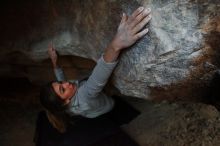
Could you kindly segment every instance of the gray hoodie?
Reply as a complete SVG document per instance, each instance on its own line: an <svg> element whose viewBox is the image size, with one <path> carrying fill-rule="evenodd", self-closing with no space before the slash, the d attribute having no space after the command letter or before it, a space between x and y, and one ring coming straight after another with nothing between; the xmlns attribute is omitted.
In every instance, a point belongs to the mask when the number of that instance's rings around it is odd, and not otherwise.
<svg viewBox="0 0 220 146"><path fill-rule="evenodd" d="M70 103L68 106L67 112L71 115L80 115L89 118L94 118L100 115L104 114L108 112L113 108L114 104L114 102L112 98L105 95L102 91L102 90L106 84L112 72L117 64L117 62L108 63L104 61L103 56L97 61L97 63L91 74L88 79L88 80L81 81L81 82L77 80L70 80L70 82L74 82L77 86L77 90L75 94L72 98ZM64 81L65 77L61 68L57 68L55 71L55 74L58 81Z"/></svg>

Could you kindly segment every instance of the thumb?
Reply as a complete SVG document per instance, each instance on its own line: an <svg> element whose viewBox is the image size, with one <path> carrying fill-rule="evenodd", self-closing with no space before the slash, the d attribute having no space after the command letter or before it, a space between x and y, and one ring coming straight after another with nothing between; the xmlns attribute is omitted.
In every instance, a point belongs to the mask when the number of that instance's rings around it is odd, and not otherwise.
<svg viewBox="0 0 220 146"><path fill-rule="evenodd" d="M126 21L127 20L127 16L123 11L121 22L119 23L122 23Z"/></svg>

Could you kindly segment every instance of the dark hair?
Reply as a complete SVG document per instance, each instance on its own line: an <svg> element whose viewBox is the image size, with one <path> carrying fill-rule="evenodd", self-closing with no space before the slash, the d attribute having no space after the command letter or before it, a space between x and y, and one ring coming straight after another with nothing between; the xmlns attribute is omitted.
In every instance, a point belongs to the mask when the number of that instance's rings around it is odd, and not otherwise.
<svg viewBox="0 0 220 146"><path fill-rule="evenodd" d="M63 112L66 108L66 107L63 100L57 95L52 86L52 82L53 83L56 81L52 81L46 84L46 85L42 87L40 94L40 101L43 107L50 111L52 113Z"/></svg>

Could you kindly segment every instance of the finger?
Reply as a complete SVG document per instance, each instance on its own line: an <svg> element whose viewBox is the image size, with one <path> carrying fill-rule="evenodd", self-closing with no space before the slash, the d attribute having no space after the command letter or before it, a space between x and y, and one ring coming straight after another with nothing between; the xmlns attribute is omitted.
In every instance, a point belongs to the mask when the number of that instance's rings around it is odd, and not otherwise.
<svg viewBox="0 0 220 146"><path fill-rule="evenodd" d="M135 40L137 40L141 38L148 33L149 29L147 28L138 33L134 36L135 38Z"/></svg>
<svg viewBox="0 0 220 146"><path fill-rule="evenodd" d="M52 48L53 46L53 41L50 41L49 46L47 46Z"/></svg>
<svg viewBox="0 0 220 146"><path fill-rule="evenodd" d="M133 16L134 18L140 14L144 9L144 7L139 7L139 8L135 10L132 14L132 18Z"/></svg>
<svg viewBox="0 0 220 146"><path fill-rule="evenodd" d="M133 31L132 29L133 34L135 34L141 30L151 19L151 15L149 15L146 17L133 28Z"/></svg>
<svg viewBox="0 0 220 146"><path fill-rule="evenodd" d="M144 7L139 7L139 8L135 10L129 18L128 21L129 24L133 22L132 21L144 10Z"/></svg>
<svg viewBox="0 0 220 146"><path fill-rule="evenodd" d="M55 51L56 51L53 41L52 43L52 50Z"/></svg>
<svg viewBox="0 0 220 146"><path fill-rule="evenodd" d="M151 10L149 7L148 9L144 9L144 11L143 11L137 16L135 18L132 22L130 26L132 29L134 27L149 15L150 15Z"/></svg>
<svg viewBox="0 0 220 146"><path fill-rule="evenodd" d="M127 15L123 12L121 22L119 23L124 23L127 19Z"/></svg>

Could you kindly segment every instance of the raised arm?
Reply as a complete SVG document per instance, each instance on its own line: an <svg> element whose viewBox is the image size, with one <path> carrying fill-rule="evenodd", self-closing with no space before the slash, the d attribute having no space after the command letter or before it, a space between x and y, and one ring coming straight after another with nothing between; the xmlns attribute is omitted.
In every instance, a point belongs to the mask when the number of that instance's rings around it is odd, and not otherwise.
<svg viewBox="0 0 220 146"><path fill-rule="evenodd" d="M49 45L48 50L48 54L51 60L53 67L53 68L57 81L65 81L65 76L63 70L58 66L57 62L58 58L57 53L53 46L52 41Z"/></svg>
<svg viewBox="0 0 220 146"><path fill-rule="evenodd" d="M136 10L135 10L131 16L127 16L126 14L123 14L122 18L120 23L116 34L112 41L107 47L103 56L98 61L91 75L85 84L79 88L78 92L79 96L88 97L96 97L101 91L105 85L113 70L117 63L117 61L121 51L135 43L137 40L144 36L148 32L148 28L142 28L150 21L151 17L150 12L152 10L141 7Z"/></svg>

